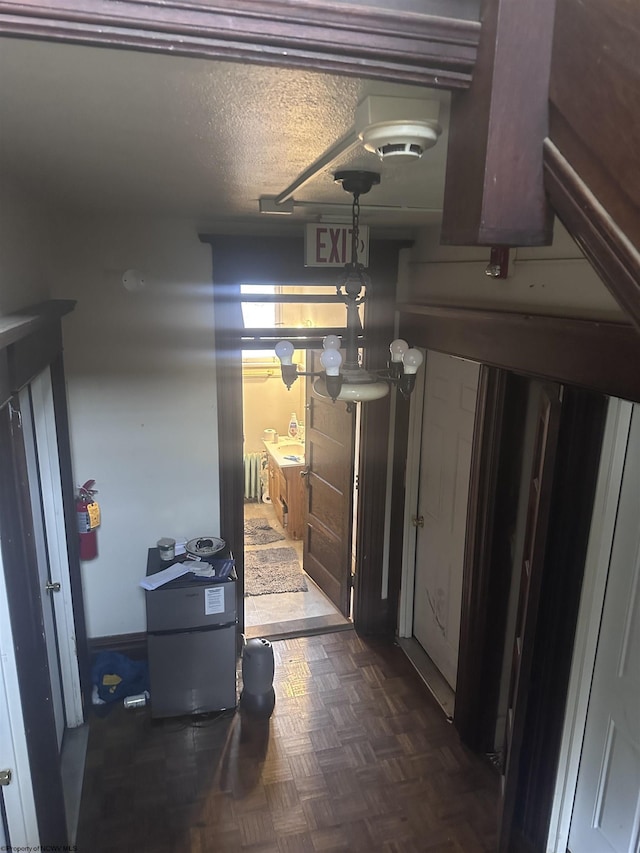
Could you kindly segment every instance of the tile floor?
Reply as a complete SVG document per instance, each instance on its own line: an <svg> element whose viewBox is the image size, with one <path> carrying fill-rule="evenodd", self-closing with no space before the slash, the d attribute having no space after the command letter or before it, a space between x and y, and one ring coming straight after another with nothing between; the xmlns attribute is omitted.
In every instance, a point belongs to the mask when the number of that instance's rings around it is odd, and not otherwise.
<svg viewBox="0 0 640 853"><path fill-rule="evenodd" d="M311 628L322 618L328 618L341 624L349 624L309 576L305 575L308 587L306 592L271 594L245 597L245 625L247 629L285 623L296 623L296 629L300 627L298 623L307 622ZM266 518L274 529L286 535L276 517L275 511L270 504L247 502L244 508L245 519ZM245 546L247 551L255 551L280 545L292 547L296 550L301 566L303 559L303 541L293 540L287 537L284 541L265 545ZM246 634L252 635L248 629Z"/></svg>

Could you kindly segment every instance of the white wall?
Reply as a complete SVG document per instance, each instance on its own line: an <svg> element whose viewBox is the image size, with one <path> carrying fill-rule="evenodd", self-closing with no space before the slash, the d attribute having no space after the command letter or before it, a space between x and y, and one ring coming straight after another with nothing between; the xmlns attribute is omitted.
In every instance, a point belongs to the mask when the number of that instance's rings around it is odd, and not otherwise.
<svg viewBox="0 0 640 853"><path fill-rule="evenodd" d="M98 533L99 557L81 564L89 637L145 631L144 594L137 584L145 572L147 549L163 536L222 535L219 526L218 463L211 257L209 246L200 243L193 222L98 217L63 221L58 225L55 297L78 299L76 310L63 322L65 368L67 377L73 464L76 484L95 478L103 521ZM133 267L145 274L145 289L129 293L121 283L122 272Z"/></svg>
<svg viewBox="0 0 640 853"><path fill-rule="evenodd" d="M50 262L49 213L25 192L3 177L0 186L0 316L15 312L24 307L46 300L49 296Z"/></svg>
<svg viewBox="0 0 640 853"><path fill-rule="evenodd" d="M440 246L438 229L426 229L420 235L413 249L406 283L399 296L401 302L430 302L446 305L510 311L523 311L540 314L619 320L625 319L619 307L563 226L556 220L553 245L549 247L518 249L511 252L510 273L507 279L493 279L486 276L484 271L488 263L490 249L483 247L472 248Z"/></svg>
<svg viewBox="0 0 640 853"><path fill-rule="evenodd" d="M282 381L279 363L271 369L274 375L266 377L266 369L248 369L243 377L244 451L248 452L265 450L262 440L264 429L273 428L281 436L286 436L291 413L295 411L299 422L305 422L305 379L300 377L289 391Z"/></svg>

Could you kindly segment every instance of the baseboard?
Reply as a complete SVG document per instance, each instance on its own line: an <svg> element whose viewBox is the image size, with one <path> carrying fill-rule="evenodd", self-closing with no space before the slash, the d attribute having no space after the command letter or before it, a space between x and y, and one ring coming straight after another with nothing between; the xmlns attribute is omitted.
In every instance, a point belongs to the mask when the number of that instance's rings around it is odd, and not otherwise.
<svg viewBox="0 0 640 853"><path fill-rule="evenodd" d="M88 643L91 657L101 652L110 651L118 652L125 655L134 660L142 660L147 658L147 636L146 632L139 632L126 634L89 638Z"/></svg>

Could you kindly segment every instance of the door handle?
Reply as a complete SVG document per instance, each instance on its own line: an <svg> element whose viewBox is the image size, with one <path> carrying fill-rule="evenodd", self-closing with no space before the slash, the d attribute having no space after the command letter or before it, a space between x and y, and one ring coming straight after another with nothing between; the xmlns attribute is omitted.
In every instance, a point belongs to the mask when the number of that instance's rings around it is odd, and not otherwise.
<svg viewBox="0 0 640 853"><path fill-rule="evenodd" d="M45 589L50 592L59 592L61 589L61 584L58 582L47 582L45 585Z"/></svg>

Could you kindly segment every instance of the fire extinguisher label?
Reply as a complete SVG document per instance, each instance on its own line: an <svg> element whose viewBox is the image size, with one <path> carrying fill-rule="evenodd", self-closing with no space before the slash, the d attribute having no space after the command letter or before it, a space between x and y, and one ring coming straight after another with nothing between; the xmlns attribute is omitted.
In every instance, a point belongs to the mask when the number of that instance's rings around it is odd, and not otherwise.
<svg viewBox="0 0 640 853"><path fill-rule="evenodd" d="M77 513L78 533L85 533L90 531L90 526L89 513L85 511L78 511Z"/></svg>
<svg viewBox="0 0 640 853"><path fill-rule="evenodd" d="M89 526L88 529L92 529L98 527L100 524L100 509L98 503L94 501L87 506L87 510Z"/></svg>

